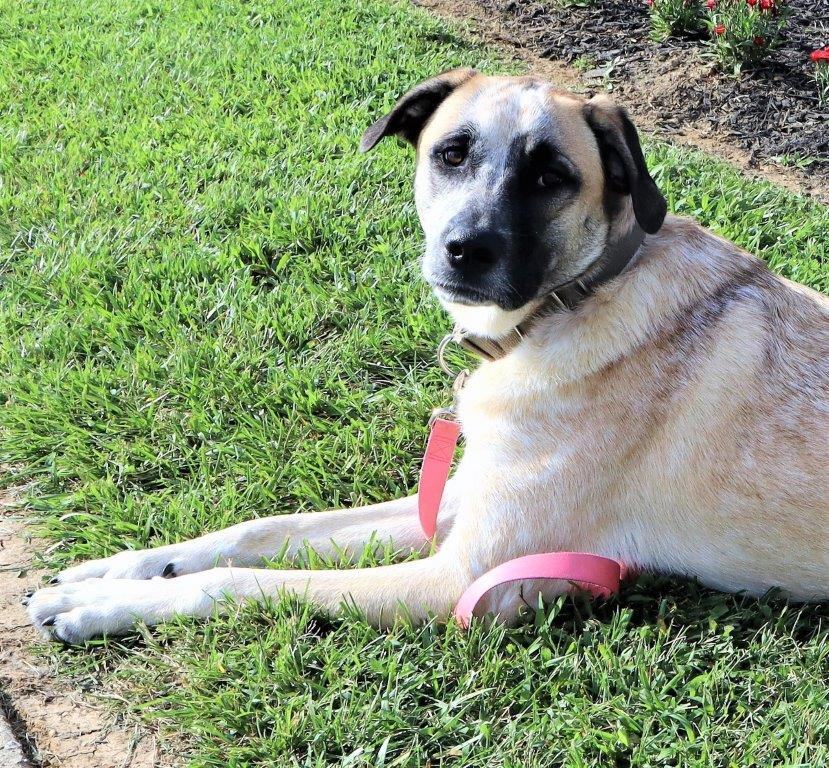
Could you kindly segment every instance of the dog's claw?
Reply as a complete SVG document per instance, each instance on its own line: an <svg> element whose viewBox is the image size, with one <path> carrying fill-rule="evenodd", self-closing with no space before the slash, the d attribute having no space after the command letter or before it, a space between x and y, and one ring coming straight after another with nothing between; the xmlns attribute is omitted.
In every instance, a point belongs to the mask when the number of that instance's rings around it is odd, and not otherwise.
<svg viewBox="0 0 829 768"><path fill-rule="evenodd" d="M54 625L56 616L51 616L44 620L42 625L45 627L50 627Z"/></svg>
<svg viewBox="0 0 829 768"><path fill-rule="evenodd" d="M164 568L162 574L161 574L163 578L174 578L176 575L174 565L173 563L168 563Z"/></svg>
<svg viewBox="0 0 829 768"><path fill-rule="evenodd" d="M60 580L58 576L53 576L53 577L49 579L48 584L53 585L57 585L60 581Z"/></svg>

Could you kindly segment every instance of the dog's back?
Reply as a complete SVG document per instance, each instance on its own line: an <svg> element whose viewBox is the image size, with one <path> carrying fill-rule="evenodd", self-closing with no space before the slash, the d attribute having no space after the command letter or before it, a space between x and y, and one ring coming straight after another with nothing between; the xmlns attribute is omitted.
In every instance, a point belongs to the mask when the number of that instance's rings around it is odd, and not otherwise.
<svg viewBox="0 0 829 768"><path fill-rule="evenodd" d="M829 597L829 476L826 457L829 446L829 298L771 273L763 263L690 221L670 217L658 238L665 246L663 269L680 270L666 287L667 292L683 282L681 270L688 268L691 298L635 357L635 370L652 372L642 410L664 420L649 441L648 461L663 502L654 507L674 519L660 530L672 531L677 540L664 548L672 560L690 558L692 563L684 568L717 587L762 593L766 587L780 586L798 600Z"/></svg>

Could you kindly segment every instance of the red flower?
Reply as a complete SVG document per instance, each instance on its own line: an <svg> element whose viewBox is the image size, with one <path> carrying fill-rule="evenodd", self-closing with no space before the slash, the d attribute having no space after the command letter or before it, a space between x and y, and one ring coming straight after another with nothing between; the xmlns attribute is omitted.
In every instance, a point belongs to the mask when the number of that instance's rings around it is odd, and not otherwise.
<svg viewBox="0 0 829 768"><path fill-rule="evenodd" d="M761 9L766 10L771 10L774 6L774 0L760 0L760 5Z"/></svg>
<svg viewBox="0 0 829 768"><path fill-rule="evenodd" d="M714 27L714 31L717 36L721 35L725 33L726 32L726 28L723 24L719 24Z"/></svg>
<svg viewBox="0 0 829 768"><path fill-rule="evenodd" d="M811 53L810 56L811 60L815 62L820 61L829 61L829 47L823 49L817 50Z"/></svg>
<svg viewBox="0 0 829 768"><path fill-rule="evenodd" d="M707 0L706 4L707 8L711 10L715 9L717 4L715 0Z"/></svg>
<svg viewBox="0 0 829 768"><path fill-rule="evenodd" d="M650 7L652 7L654 3L654 0L645 0L645 4Z"/></svg>
<svg viewBox="0 0 829 768"><path fill-rule="evenodd" d="M747 4L752 7L754 7L756 4L757 0L746 0Z"/></svg>
<svg viewBox="0 0 829 768"><path fill-rule="evenodd" d="M764 37L762 36L755 36L753 40L754 44L755 45L761 47L765 46L766 45L766 41Z"/></svg>

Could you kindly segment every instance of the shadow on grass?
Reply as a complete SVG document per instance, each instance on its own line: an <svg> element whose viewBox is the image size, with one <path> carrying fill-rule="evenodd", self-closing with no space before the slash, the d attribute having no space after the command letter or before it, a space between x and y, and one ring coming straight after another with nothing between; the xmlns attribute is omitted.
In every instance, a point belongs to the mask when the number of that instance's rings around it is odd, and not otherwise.
<svg viewBox="0 0 829 768"><path fill-rule="evenodd" d="M795 603L787 601L779 592L773 591L760 599L742 594L729 594L707 588L695 581L673 577L644 574L623 584L620 594L609 600L592 600L584 596L575 596L564 601L560 606L545 607L543 620L549 622L551 610L555 612L553 624L559 632L575 636L583 635L590 620L606 625L617 620L620 612L628 612L627 632L642 627L685 629L688 639L694 639L726 627L734 646L748 646L762 632L789 637L799 643L807 643L825 635L829 609L829 603ZM543 618L537 614L534 621L528 622L522 631L531 633Z"/></svg>

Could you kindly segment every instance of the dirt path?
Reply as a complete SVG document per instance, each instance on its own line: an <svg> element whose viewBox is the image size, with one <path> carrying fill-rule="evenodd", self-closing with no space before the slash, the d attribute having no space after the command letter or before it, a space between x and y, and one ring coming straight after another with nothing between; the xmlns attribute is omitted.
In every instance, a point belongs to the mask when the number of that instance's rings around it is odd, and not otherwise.
<svg viewBox="0 0 829 768"><path fill-rule="evenodd" d="M0 706L31 764L39 768L156 768L161 767L153 737L116 723L100 704L58 676L48 662L32 653L31 646L36 640L21 602L28 590L41 583L42 573L32 567L32 551L26 536L24 521L13 509L14 493L0 490ZM0 752L0 767L5 756Z"/></svg>
<svg viewBox="0 0 829 768"><path fill-rule="evenodd" d="M653 107L649 92L653 83L642 83L642 94L636 93L636 84L627 83L625 94L618 99L633 116L638 127L647 132L652 132L677 144L697 148L738 168L749 176L768 180L795 192L809 195L829 205L829 190L821 182L794 167L789 168L762 162L732 142L712 136L706 125L693 123L679 124L668 115L661 114ZM499 16L487 11L477 0L411 0L414 4L452 21L461 21L470 27L474 34L499 47L509 55L525 61L533 71L570 90L584 93L601 90L602 81L579 73L576 69L553 59L544 58L536 54L531 39L520 39L511 25L505 24Z"/></svg>

